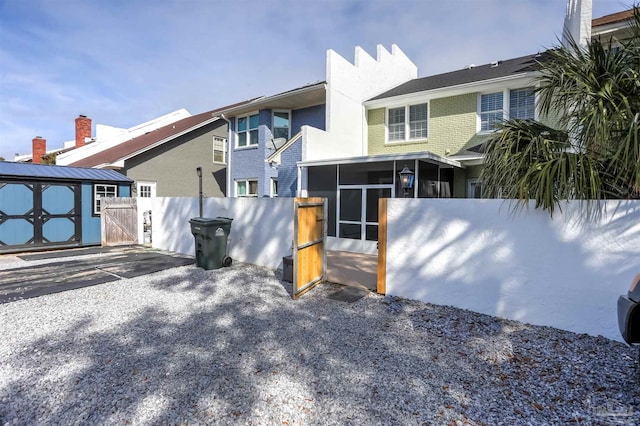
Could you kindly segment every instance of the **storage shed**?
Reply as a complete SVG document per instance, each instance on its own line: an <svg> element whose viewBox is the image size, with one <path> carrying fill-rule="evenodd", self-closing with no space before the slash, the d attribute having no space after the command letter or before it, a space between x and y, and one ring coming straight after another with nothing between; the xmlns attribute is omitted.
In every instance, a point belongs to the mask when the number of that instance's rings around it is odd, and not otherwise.
<svg viewBox="0 0 640 426"><path fill-rule="evenodd" d="M100 200L104 197L130 197L132 180L121 174L112 170L5 162L0 162L0 253L24 251L42 249L75 247L100 244L101 240L100 215Z"/></svg>

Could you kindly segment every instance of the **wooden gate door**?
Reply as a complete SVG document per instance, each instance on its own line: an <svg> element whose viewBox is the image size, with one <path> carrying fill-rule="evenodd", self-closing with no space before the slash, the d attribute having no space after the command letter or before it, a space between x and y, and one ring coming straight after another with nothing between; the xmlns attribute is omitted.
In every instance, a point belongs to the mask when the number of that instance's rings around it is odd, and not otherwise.
<svg viewBox="0 0 640 426"><path fill-rule="evenodd" d="M137 204L136 198L120 197L109 197L100 199L101 207L101 238L103 246L128 245L138 243Z"/></svg>
<svg viewBox="0 0 640 426"><path fill-rule="evenodd" d="M292 293L294 300L324 280L326 275L326 256L327 222L327 206L326 199L320 198L294 198L294 232L293 255L293 286Z"/></svg>

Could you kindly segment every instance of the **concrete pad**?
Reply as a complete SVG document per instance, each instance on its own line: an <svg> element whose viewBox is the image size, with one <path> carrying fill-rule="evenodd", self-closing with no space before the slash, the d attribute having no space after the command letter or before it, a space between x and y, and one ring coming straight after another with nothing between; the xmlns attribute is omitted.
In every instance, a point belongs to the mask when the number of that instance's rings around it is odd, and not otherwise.
<svg viewBox="0 0 640 426"><path fill-rule="evenodd" d="M51 262L10 269L0 270L0 304L33 297L107 283L125 278L131 278L179 266L183 266L195 263L195 259L151 250L138 246L128 246L117 248L112 247L100 250L101 248L65 250L21 256L24 260L43 260L50 259ZM55 258L75 256L74 260L54 261ZM100 254L100 256L89 256L85 254Z"/></svg>
<svg viewBox="0 0 640 426"><path fill-rule="evenodd" d="M327 281L340 284L365 288L374 291L377 289L377 263L378 259L376 255L338 251L327 251Z"/></svg>

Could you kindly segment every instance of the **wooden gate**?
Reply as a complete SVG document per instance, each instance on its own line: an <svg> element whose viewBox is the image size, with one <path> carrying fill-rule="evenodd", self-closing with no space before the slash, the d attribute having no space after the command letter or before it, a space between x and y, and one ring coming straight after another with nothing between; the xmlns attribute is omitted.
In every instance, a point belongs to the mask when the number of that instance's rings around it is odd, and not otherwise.
<svg viewBox="0 0 640 426"><path fill-rule="evenodd" d="M101 240L103 246L128 245L138 243L137 203L136 198L120 197L109 197L100 199L101 209Z"/></svg>
<svg viewBox="0 0 640 426"><path fill-rule="evenodd" d="M292 293L294 300L324 280L326 275L326 258L327 220L327 204L324 198L294 198L294 232L293 255L293 286Z"/></svg>

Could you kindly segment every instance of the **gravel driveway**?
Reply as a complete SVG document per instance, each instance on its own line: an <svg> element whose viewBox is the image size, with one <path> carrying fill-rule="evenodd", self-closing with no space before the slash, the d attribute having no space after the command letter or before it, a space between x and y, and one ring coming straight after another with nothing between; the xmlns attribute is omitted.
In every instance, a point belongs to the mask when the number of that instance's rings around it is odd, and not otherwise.
<svg viewBox="0 0 640 426"><path fill-rule="evenodd" d="M457 309L371 294L351 304L326 298L340 287L326 283L294 302L271 270L236 263L233 267L209 272L189 265L141 277L0 305L0 424L256 424L279 425L322 424L506 424L637 424L640 420L640 388L635 371L637 352L615 341L498 319Z"/></svg>

